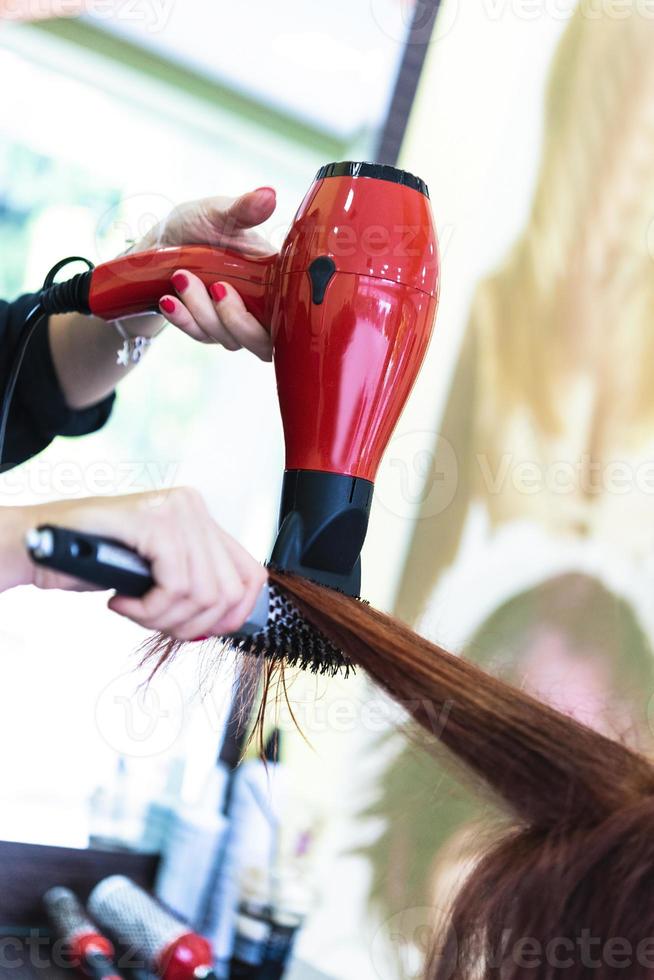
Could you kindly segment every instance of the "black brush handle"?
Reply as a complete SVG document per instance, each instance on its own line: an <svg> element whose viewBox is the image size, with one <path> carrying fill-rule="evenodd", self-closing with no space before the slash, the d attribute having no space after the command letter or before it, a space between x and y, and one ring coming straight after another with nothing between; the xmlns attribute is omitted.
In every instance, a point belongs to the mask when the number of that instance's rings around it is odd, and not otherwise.
<svg viewBox="0 0 654 980"><path fill-rule="evenodd" d="M142 597L155 586L150 563L119 541L87 533L51 525L43 525L28 534L26 542L27 551L33 561L42 566L58 571L102 588L114 590L121 595L137 598Z"/></svg>

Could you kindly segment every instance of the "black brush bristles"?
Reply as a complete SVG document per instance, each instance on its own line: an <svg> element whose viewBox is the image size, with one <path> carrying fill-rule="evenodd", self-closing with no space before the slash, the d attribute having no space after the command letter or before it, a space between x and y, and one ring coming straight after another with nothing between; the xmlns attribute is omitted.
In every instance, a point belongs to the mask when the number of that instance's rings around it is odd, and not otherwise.
<svg viewBox="0 0 654 980"><path fill-rule="evenodd" d="M227 648L248 656L263 657L270 661L282 662L293 668L300 668L319 675L335 676L341 673L347 678L354 669L353 665L338 647L307 621L290 599L271 583L269 587L270 611L268 623L263 629L252 635L233 635L222 638Z"/></svg>

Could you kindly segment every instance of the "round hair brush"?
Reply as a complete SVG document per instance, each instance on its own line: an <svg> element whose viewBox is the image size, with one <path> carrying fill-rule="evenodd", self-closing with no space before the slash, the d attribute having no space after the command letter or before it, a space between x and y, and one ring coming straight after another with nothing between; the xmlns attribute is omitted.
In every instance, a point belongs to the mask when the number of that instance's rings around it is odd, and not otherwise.
<svg viewBox="0 0 654 980"><path fill-rule="evenodd" d="M143 959L143 966L163 980L215 980L213 969L213 953L210 943L166 910L149 895L127 877L116 875L105 879L96 886L89 899L89 909L96 920L134 954Z"/></svg>
<svg viewBox="0 0 654 980"><path fill-rule="evenodd" d="M58 936L63 939L75 965L80 967L95 980L121 980L114 963L115 952L112 944L89 919L75 894L67 888L57 886L48 890L43 898L43 903L53 927Z"/></svg>
<svg viewBox="0 0 654 980"><path fill-rule="evenodd" d="M232 650L276 660L317 673L335 675L341 670L347 675L352 668L347 659L333 643L307 623L293 603L274 586L265 584L248 620L237 633L221 637ZM26 540L27 551L34 562L105 588L113 588L121 594L139 597L145 595L154 585L150 563L122 544L113 540L64 528L48 525L29 531Z"/></svg>
<svg viewBox="0 0 654 980"><path fill-rule="evenodd" d="M279 660L291 667L298 667L316 674L334 676L341 672L346 678L355 668L339 648L305 619L292 601L274 585L266 585L269 601L268 619L264 627L251 634L243 633L224 638L229 647L246 655L263 656L270 660Z"/></svg>

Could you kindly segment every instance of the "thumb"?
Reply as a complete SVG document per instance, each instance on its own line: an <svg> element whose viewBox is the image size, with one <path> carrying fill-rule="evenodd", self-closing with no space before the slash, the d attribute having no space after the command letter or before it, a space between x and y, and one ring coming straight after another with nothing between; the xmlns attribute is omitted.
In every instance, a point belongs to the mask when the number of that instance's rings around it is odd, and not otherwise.
<svg viewBox="0 0 654 980"><path fill-rule="evenodd" d="M266 221L274 212L276 205L276 191L271 187L263 187L244 194L235 200L224 213L224 220L230 231L235 231L254 227Z"/></svg>

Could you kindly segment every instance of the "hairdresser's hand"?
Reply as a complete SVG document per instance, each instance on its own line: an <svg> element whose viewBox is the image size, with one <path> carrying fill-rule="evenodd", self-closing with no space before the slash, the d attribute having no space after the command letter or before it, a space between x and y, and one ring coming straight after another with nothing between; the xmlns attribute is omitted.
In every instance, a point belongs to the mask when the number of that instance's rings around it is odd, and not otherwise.
<svg viewBox="0 0 654 980"><path fill-rule="evenodd" d="M210 198L178 206L135 247L138 251L150 248L188 244L206 244L261 255L271 254L275 249L261 236L252 229L271 217L277 203L273 188L260 188L235 199L223 197ZM200 280L186 269L178 269L171 278L171 294L161 297L160 310L171 323L201 343L218 343L230 350L246 348L264 360L271 361L272 351L270 334L247 310L236 290L224 283L217 282L207 290Z"/></svg>
<svg viewBox="0 0 654 980"><path fill-rule="evenodd" d="M45 522L119 539L151 562L156 586L142 599L114 596L108 601L111 609L150 630L156 630L180 640L190 640L202 636L219 635L238 630L253 609L266 576L265 570L233 539L215 523L198 492L190 489L177 489L118 497L65 501L32 507L0 509L0 556L3 568L13 567L13 581L4 580L4 585L33 584L40 588L84 591L93 588L69 577L33 564L25 554L24 537L27 530Z"/></svg>

